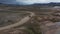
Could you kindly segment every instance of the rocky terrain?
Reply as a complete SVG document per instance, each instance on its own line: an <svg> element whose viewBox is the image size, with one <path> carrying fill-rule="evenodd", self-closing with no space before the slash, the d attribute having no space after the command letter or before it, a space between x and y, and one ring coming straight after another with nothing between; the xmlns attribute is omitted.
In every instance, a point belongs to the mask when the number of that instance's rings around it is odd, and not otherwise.
<svg viewBox="0 0 60 34"><path fill-rule="evenodd" d="M12 28L4 30L2 30L1 29L0 34L59 34L57 32L59 31L60 25L60 13L59 15L60 11L60 10L58 10L52 7L46 7L48 8L44 7L43 8L41 7L33 6L35 7L31 6L27 6L23 7L25 6L19 7L15 7L7 6L3 6L1 7L0 5L0 10L1 8L0 13L0 24L1 24L0 27L3 27L1 25L6 26L11 24L15 24L14 23L19 21L20 19L24 18L25 15L29 15L27 14L23 14L23 15L19 13L14 12L16 13L7 12L9 13L5 12L6 13L2 12L1 14L1 11L7 11L5 10L9 11L7 10L16 11L29 11L35 13L35 16L33 17L31 17L31 19L21 26L19 26Z"/></svg>
<svg viewBox="0 0 60 34"><path fill-rule="evenodd" d="M0 12L0 27L5 26L16 23L16 22L20 21L23 17L27 16L27 14L17 13L10 13L4 12L6 13Z"/></svg>

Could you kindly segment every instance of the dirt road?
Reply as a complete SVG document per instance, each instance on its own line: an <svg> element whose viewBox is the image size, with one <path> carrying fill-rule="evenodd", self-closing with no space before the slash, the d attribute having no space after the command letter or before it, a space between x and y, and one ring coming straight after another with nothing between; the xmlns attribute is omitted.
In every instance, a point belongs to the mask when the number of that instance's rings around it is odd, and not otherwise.
<svg viewBox="0 0 60 34"><path fill-rule="evenodd" d="M9 25L4 27L0 27L0 30L8 29L14 27L16 27L25 23L31 19L31 16L32 18L35 14L33 12L29 12L25 11L28 13L30 13L30 15L25 17L21 20L18 22L14 24Z"/></svg>

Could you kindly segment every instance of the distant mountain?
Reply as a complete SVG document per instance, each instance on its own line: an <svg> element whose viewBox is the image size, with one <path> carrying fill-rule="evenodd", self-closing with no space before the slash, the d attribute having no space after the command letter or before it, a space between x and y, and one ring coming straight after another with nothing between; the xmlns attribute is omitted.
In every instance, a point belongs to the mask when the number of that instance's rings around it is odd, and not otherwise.
<svg viewBox="0 0 60 34"><path fill-rule="evenodd" d="M12 6L60 6L60 3L50 2L52 3L37 3L29 5L25 5L22 3L10 4L0 3L0 5Z"/></svg>
<svg viewBox="0 0 60 34"><path fill-rule="evenodd" d="M49 3L36 3L32 5L41 6L60 6L60 3L56 3L53 2Z"/></svg>

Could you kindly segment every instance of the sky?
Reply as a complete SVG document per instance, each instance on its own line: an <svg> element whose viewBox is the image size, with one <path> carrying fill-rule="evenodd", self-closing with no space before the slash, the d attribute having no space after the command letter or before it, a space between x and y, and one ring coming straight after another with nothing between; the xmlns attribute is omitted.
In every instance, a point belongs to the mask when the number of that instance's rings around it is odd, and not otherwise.
<svg viewBox="0 0 60 34"><path fill-rule="evenodd" d="M60 2L60 0L0 0L1 3L13 4L17 4L15 3L20 4L29 4L40 3L44 3L55 2Z"/></svg>
<svg viewBox="0 0 60 34"><path fill-rule="evenodd" d="M0 0L0 3L11 4L16 4L16 0Z"/></svg>
<svg viewBox="0 0 60 34"><path fill-rule="evenodd" d="M15 0L19 2L20 1L28 3L30 2L31 3L44 3L55 2L60 2L60 0Z"/></svg>
<svg viewBox="0 0 60 34"><path fill-rule="evenodd" d="M39 3L44 3L55 2L60 2L60 0L15 0L20 3L21 2L26 4L30 4Z"/></svg>

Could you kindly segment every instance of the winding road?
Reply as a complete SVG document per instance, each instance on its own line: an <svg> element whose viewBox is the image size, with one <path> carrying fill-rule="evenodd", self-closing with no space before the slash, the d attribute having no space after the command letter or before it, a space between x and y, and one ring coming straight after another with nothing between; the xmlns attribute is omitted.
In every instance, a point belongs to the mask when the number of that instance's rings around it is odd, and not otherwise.
<svg viewBox="0 0 60 34"><path fill-rule="evenodd" d="M0 30L3 30L8 29L14 27L16 27L25 23L31 19L31 17L35 16L36 15L32 12L27 11L25 12L30 13L30 15L25 17L18 22L14 24L9 25L4 27L0 27Z"/></svg>

